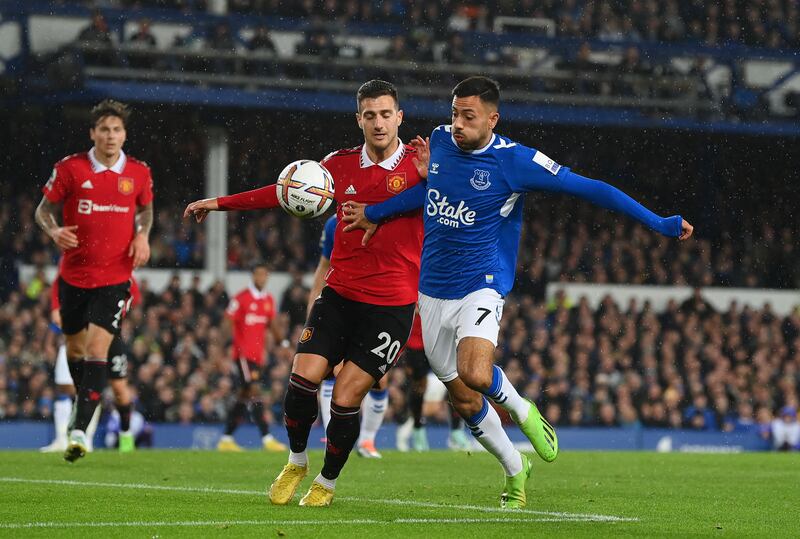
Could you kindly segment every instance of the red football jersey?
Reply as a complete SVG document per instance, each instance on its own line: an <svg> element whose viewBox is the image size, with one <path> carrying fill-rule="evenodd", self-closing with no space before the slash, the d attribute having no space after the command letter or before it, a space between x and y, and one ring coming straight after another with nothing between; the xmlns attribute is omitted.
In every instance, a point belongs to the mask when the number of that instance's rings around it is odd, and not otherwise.
<svg viewBox="0 0 800 539"><path fill-rule="evenodd" d="M129 309L138 305L141 299L141 294L136 279L131 276L130 283L130 290L129 303L125 306L125 310L123 311L123 315L126 314ZM51 311L60 309L59 288L59 283L58 274L56 277L51 286Z"/></svg>
<svg viewBox="0 0 800 539"><path fill-rule="evenodd" d="M424 349L421 321L419 313L416 313L414 319L410 336L406 344L407 349L418 351Z"/></svg>
<svg viewBox="0 0 800 539"><path fill-rule="evenodd" d="M230 302L226 310L226 315L233 321L233 360L242 358L262 366L264 362L265 333L271 321L275 316L275 309L273 297L265 291L259 292L255 287L251 286L235 296Z"/></svg>
<svg viewBox="0 0 800 539"><path fill-rule="evenodd" d="M63 226L77 225L78 247L65 251L60 262L60 275L71 285L82 288L94 288L119 284L130 279L134 260L127 254L134 235L136 207L149 204L153 200L151 172L147 165L122 153L117 163L110 168L95 160L93 149L88 152L73 155L65 158L55 165L52 175L43 189L44 195L53 203L63 203Z"/></svg>
<svg viewBox="0 0 800 539"><path fill-rule="evenodd" d="M381 224L366 246L362 246L363 229L344 233L345 223L342 219L342 204L348 201L370 204L377 204L416 185L421 180L412 161L416 149L401 143L396 152L382 163L376 164L370 160L363 146L334 152L321 162L334 177L338 219L330 270L326 276L327 285L347 299L377 305L405 305L417 302L421 252L423 239L423 222L420 209L399 216Z"/></svg>

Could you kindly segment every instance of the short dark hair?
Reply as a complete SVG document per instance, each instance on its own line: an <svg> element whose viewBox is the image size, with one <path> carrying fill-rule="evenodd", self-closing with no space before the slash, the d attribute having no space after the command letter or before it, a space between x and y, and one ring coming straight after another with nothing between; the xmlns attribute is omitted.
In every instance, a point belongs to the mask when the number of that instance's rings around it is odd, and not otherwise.
<svg viewBox="0 0 800 539"><path fill-rule="evenodd" d="M124 125L126 125L131 112L128 106L121 102L110 99L105 99L93 107L90 112L91 118L91 127L94 128L101 119L108 116L115 116L121 119Z"/></svg>
<svg viewBox="0 0 800 539"><path fill-rule="evenodd" d="M369 98L375 98L386 95L391 96L394 100L397 107L399 108L399 101L397 89L393 84L379 79L374 79L363 83L356 93L357 101L357 105L360 110L360 105L363 100Z"/></svg>
<svg viewBox="0 0 800 539"><path fill-rule="evenodd" d="M265 262L257 262L251 265L251 273L255 272L257 269L262 268L266 270L267 272L271 273L271 267L269 263Z"/></svg>
<svg viewBox="0 0 800 539"><path fill-rule="evenodd" d="M461 97L478 96L481 101L485 103L490 103L496 106L499 105L500 97L500 87L498 82L487 77L481 76L472 76L458 83L452 90L452 98Z"/></svg>

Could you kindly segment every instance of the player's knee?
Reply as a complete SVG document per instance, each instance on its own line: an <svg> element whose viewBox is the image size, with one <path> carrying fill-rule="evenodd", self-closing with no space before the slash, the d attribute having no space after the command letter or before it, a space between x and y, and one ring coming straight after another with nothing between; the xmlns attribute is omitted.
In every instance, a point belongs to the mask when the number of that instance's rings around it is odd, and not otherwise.
<svg viewBox="0 0 800 539"><path fill-rule="evenodd" d="M108 354L109 347L107 343L102 340L98 339L87 343L86 350L86 357L97 358L107 358Z"/></svg>
<svg viewBox="0 0 800 539"><path fill-rule="evenodd" d="M74 342L67 341L66 346L67 356L70 361L78 360L82 359L86 357L86 346L82 343Z"/></svg>

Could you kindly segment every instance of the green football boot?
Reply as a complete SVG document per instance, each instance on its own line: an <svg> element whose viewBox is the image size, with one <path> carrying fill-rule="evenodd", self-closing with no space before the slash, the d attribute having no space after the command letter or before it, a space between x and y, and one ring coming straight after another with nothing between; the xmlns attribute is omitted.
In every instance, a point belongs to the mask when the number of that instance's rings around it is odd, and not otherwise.
<svg viewBox="0 0 800 539"><path fill-rule="evenodd" d="M537 454L546 462L552 462L557 458L559 449L557 436L555 430L545 418L543 417L534 403L528 401L530 406L528 415L523 423L516 415L512 413L512 417L522 431L529 440Z"/></svg>
<svg viewBox="0 0 800 539"><path fill-rule="evenodd" d="M520 453L522 461L523 469L517 474L513 476L506 476L504 491L501 495L501 507L505 509L521 509L525 507L526 503L526 494L525 489L526 483L531 474L532 468L531 462L525 454Z"/></svg>
<svg viewBox="0 0 800 539"><path fill-rule="evenodd" d="M135 440L133 434L130 432L121 432L119 435L119 452L124 453L133 452L135 449Z"/></svg>

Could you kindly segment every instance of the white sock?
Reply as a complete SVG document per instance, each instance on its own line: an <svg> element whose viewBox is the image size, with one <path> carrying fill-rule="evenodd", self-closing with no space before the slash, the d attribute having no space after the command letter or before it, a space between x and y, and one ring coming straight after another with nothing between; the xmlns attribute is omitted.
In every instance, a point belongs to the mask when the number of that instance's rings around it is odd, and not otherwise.
<svg viewBox="0 0 800 539"><path fill-rule="evenodd" d="M322 381L319 393L320 397L320 413L324 430L326 431L331 418L330 409L332 400L333 390L335 382L335 378L333 379L327 379Z"/></svg>
<svg viewBox="0 0 800 539"><path fill-rule="evenodd" d="M55 429L55 440L59 442L66 442L67 438L67 430L72 411L72 402L71 398L58 398L54 404L53 414Z"/></svg>
<svg viewBox="0 0 800 539"><path fill-rule="evenodd" d="M295 465L304 467L308 467L308 460L307 453L304 449L304 451L297 453L290 451L288 462Z"/></svg>
<svg viewBox="0 0 800 539"><path fill-rule="evenodd" d="M262 437L262 443L265 443L269 441L274 440L274 436L271 434L267 434Z"/></svg>
<svg viewBox="0 0 800 539"><path fill-rule="evenodd" d="M507 476L513 476L522 471L522 459L518 450L514 446L503 428L498 414L484 397L481 411L465 421L473 435L484 448L498 459Z"/></svg>
<svg viewBox="0 0 800 539"><path fill-rule="evenodd" d="M324 477L320 474L313 480L331 490L335 490L336 479L328 479Z"/></svg>
<svg viewBox="0 0 800 539"><path fill-rule="evenodd" d="M517 391L508 379L503 371L500 367L493 365L493 377L491 387L484 393L496 403L512 414L512 419L518 422L524 422L527 418L530 408L529 402L519 395Z"/></svg>
<svg viewBox="0 0 800 539"><path fill-rule="evenodd" d="M364 399L362 406L362 418L358 443L369 441L374 442L376 435L382 424L386 411L388 400L388 390L370 390Z"/></svg>
<svg viewBox="0 0 800 539"><path fill-rule="evenodd" d="M234 441L234 439L232 435L225 435L225 434L221 436L220 441L225 442L229 442Z"/></svg>
<svg viewBox="0 0 800 539"><path fill-rule="evenodd" d="M93 443L96 431L97 431L99 421L101 413L101 407L99 404L95 409L95 410L88 426L86 430L86 435L88 450L93 452Z"/></svg>

